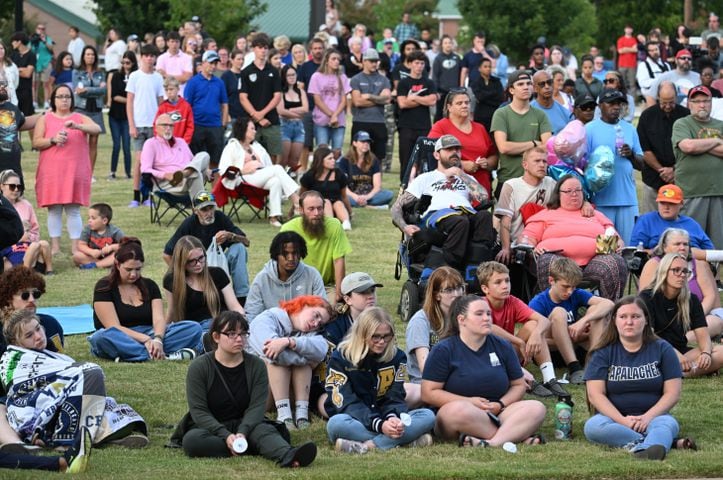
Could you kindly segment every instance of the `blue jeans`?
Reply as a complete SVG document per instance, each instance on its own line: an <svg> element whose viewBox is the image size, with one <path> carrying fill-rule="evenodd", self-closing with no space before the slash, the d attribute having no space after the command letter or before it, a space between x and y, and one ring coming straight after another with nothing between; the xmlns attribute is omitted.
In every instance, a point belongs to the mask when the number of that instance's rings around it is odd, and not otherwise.
<svg viewBox="0 0 723 480"><path fill-rule="evenodd" d="M91 353L95 356L102 358L111 359L119 358L123 361L130 362L142 362L151 359L145 346L114 326L106 329L100 329L88 337L91 347ZM163 349L167 355L175 352L183 348L191 348L199 352L203 351L201 342L202 328L199 323L191 321L182 321L172 323L167 326L163 342ZM128 327L132 330L152 337L154 333L153 326L142 326Z"/></svg>
<svg viewBox="0 0 723 480"><path fill-rule="evenodd" d="M617 423L608 417L600 414L596 414L587 420L584 426L584 434L589 441L613 447L626 447L633 451L646 449L653 445L661 445L665 447L666 451L670 450L673 440L679 432L679 426L675 418L668 414L658 416L649 423L647 430L643 435L623 425Z"/></svg>
<svg viewBox="0 0 723 480"><path fill-rule="evenodd" d="M342 150L345 131L345 127L342 126L334 128L329 126L324 126L314 125L314 135L317 146L324 144L329 145L334 150Z"/></svg>
<svg viewBox="0 0 723 480"><path fill-rule="evenodd" d="M429 409L424 408L413 410L408 412L411 417L412 421L411 425L406 427L404 433L400 438L394 439L383 434L374 432L369 430L359 421L347 414L338 414L331 417L327 424L327 433L332 443L340 438L362 442L372 440L377 448L381 450L386 450L410 443L418 438L422 435L432 430L435 422L435 414Z"/></svg>
<svg viewBox="0 0 723 480"><path fill-rule="evenodd" d="M305 137L305 132L302 120L290 120L280 119L281 127L281 136L282 142L300 143L304 143Z"/></svg>
<svg viewBox="0 0 723 480"><path fill-rule="evenodd" d="M225 252L229 265L229 271L233 284L234 293L236 297L247 297L249 290L249 278L247 266L248 256L245 246L241 243L233 243Z"/></svg>
<svg viewBox="0 0 723 480"><path fill-rule="evenodd" d="M128 119L118 119L108 116L112 140L111 172L115 173L118 165L119 156L121 145L123 149L124 161L124 168L127 177L131 178L131 155L129 129Z"/></svg>
<svg viewBox="0 0 723 480"><path fill-rule="evenodd" d="M392 191L388 190L380 190L369 200L367 201L367 205L374 206L384 205L388 205L391 201L393 197ZM358 207L359 205L349 196L349 200L352 207Z"/></svg>

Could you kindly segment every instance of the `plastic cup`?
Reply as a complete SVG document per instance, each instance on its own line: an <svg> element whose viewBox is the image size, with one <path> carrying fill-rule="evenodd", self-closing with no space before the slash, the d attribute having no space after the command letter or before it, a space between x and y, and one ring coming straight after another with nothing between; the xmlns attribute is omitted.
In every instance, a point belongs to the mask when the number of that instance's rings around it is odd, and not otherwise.
<svg viewBox="0 0 723 480"><path fill-rule="evenodd" d="M401 413L399 417L403 425L407 426L407 427L411 425L412 421L411 417L409 414L405 413Z"/></svg>
<svg viewBox="0 0 723 480"><path fill-rule="evenodd" d="M248 444L245 438L241 437L234 440L232 447L234 452L240 454L244 453L247 449L248 448Z"/></svg>
<svg viewBox="0 0 723 480"><path fill-rule="evenodd" d="M514 443L510 442L505 442L502 446L503 450L507 452L512 454L516 454L517 452L517 447Z"/></svg>

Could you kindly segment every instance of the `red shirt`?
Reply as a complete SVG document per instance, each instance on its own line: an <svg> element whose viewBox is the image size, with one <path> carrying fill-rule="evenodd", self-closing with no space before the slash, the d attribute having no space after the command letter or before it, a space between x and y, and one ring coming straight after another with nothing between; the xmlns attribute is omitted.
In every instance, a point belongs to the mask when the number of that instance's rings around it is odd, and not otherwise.
<svg viewBox="0 0 723 480"><path fill-rule="evenodd" d="M486 157L497 154L497 150L486 129L482 124L472 121L472 129L469 134L459 130L448 118L444 118L434 124L428 135L431 138L438 138L446 134L454 135L462 144L462 148L461 152L462 160L470 161L474 161L479 157ZM480 169L471 174L486 190L489 195L491 192L491 175L490 171L484 169Z"/></svg>
<svg viewBox="0 0 723 480"><path fill-rule="evenodd" d="M155 122L159 115L164 114L170 115L174 123L173 136L184 139L188 145L190 145L194 130L194 120L191 105L184 99L178 96L178 102L174 105L167 100L163 101L159 106L154 121L154 135L156 135Z"/></svg>
<svg viewBox="0 0 723 480"><path fill-rule="evenodd" d="M493 323L514 336L515 323L524 323L531 319L534 311L518 298L510 295L505 301L501 309L497 310L490 305L492 313Z"/></svg>
<svg viewBox="0 0 723 480"><path fill-rule="evenodd" d="M637 52L632 53L618 53L618 68L637 68ZM637 41L635 37L631 37L621 36L617 41L617 49L625 48L630 47L637 47Z"/></svg>

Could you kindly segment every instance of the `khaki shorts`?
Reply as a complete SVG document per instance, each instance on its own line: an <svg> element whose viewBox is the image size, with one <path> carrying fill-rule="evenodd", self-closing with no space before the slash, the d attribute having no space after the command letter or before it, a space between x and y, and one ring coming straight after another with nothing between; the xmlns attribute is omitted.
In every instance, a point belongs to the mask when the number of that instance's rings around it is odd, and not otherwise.
<svg viewBox="0 0 723 480"><path fill-rule="evenodd" d="M256 140L264 146L269 155L281 155L282 151L281 130L280 125L271 125L267 127L257 127Z"/></svg>
<svg viewBox="0 0 723 480"><path fill-rule="evenodd" d="M48 81L50 77L50 74L52 70L52 67L50 63L45 67L45 69L41 71L36 71L35 73L38 80L44 83ZM49 99L50 95L48 95Z"/></svg>

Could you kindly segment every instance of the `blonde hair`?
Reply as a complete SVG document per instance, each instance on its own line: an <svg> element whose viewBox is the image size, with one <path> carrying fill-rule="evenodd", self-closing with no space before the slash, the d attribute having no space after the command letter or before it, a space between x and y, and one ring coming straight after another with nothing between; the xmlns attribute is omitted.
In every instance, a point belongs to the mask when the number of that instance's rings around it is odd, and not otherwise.
<svg viewBox="0 0 723 480"><path fill-rule="evenodd" d="M574 286L577 286L581 281L583 277L583 273L580 267L570 258L559 256L550 263L549 274L556 282L562 280L568 282Z"/></svg>
<svg viewBox="0 0 723 480"><path fill-rule="evenodd" d="M480 264L477 269L476 272L479 282L481 286L486 286L493 274L496 273L509 274L509 270L504 264L494 261L488 261Z"/></svg>
<svg viewBox="0 0 723 480"><path fill-rule="evenodd" d="M667 276L672 264L675 259L680 259L688 266L688 260L682 255L678 253L668 253L663 256L657 267L651 289L653 295L659 292L663 293L663 289L667 282ZM677 306L677 313L672 319L681 323L686 333L690 328L690 290L687 278L681 288L676 300Z"/></svg>
<svg viewBox="0 0 723 480"><path fill-rule="evenodd" d="M172 293L173 302L172 309L173 317L169 320L174 321L183 320L186 313L185 309L187 288L186 279L186 266L190 252L195 249L200 249L205 253L205 249L199 239L191 235L187 235L180 238L174 247L171 265L169 272L172 276ZM220 298L219 293L211 277L208 266L206 264L200 275L202 289L205 302L212 317L216 317L220 312Z"/></svg>
<svg viewBox="0 0 723 480"><path fill-rule="evenodd" d="M379 307L371 307L364 310L354 322L344 339L337 348L343 357L357 367L359 366L369 353L369 348L368 343L379 326L384 325L388 325L393 336L395 333L393 323L389 314L383 309ZM394 340L388 342L383 353L379 356L378 363L384 363L393 359L397 351L397 347Z"/></svg>
<svg viewBox="0 0 723 480"><path fill-rule="evenodd" d="M13 312L4 318L3 333L4 336L8 345L12 345L21 346L20 341L20 336L23 326L35 319L42 328L42 325L38 316L32 310L26 309L22 309Z"/></svg>

